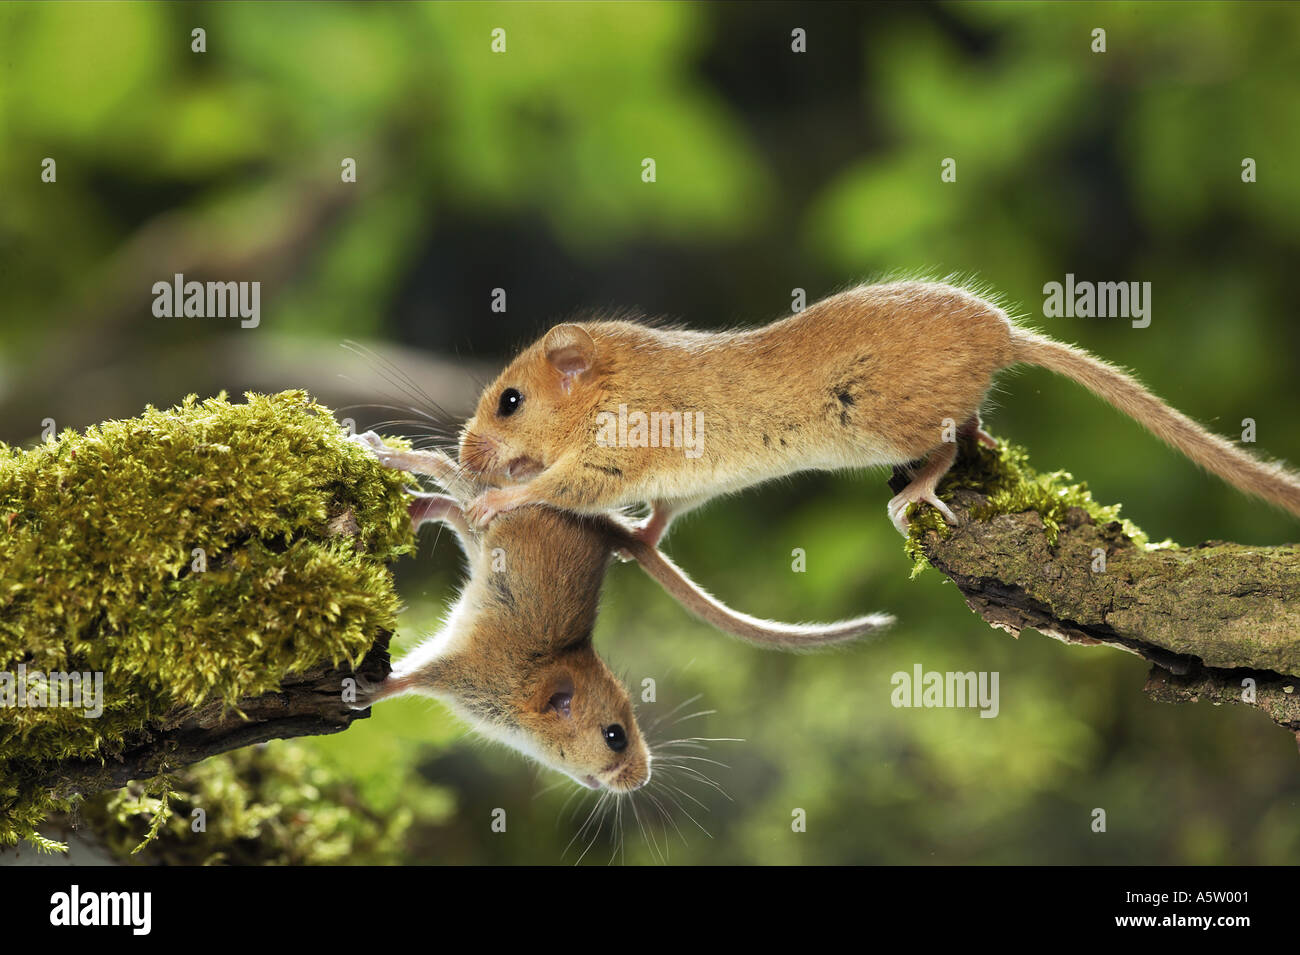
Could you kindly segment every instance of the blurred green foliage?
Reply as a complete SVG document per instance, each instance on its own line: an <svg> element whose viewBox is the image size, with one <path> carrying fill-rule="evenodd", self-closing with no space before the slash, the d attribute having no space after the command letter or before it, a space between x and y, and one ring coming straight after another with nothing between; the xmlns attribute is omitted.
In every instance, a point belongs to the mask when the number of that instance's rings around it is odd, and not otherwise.
<svg viewBox="0 0 1300 955"><path fill-rule="evenodd" d="M5 4L0 18L0 439L29 440L47 415L71 427L247 382L249 356L292 355L306 343L358 338L495 361L566 313L587 306L640 306L702 328L756 322L787 312L796 286L815 298L865 278L900 271L974 275L1037 327L1134 368L1171 404L1231 436L1254 417L1263 453L1300 461L1293 406L1300 340L1292 278L1300 247L1299 7L1285 4L1042 4ZM1138 659L991 632L936 573L908 580L909 563L885 517L882 476L806 476L715 503L676 526L667 548L696 578L745 611L793 620L889 609L901 623L880 641L841 652L795 657L759 653L696 625L629 566L613 570L596 641L638 695L643 678L657 681L658 702L640 704L643 723L665 715L661 733L745 739L711 744L705 769L731 796L679 779L702 804L661 792L670 824L644 799L623 812L626 861L653 861L667 839L674 862L1293 862L1300 858L1300 779L1294 743L1258 713L1149 704ZM572 862L582 851L586 796L574 798L513 754L472 741L436 704L400 699L343 734L302 745L384 812L419 806L395 860ZM1038 468L1069 470L1158 539L1295 540L1295 525L1211 479L1070 384L1036 370L1003 379L986 418L992 431L1029 448ZM255 330L152 318L148 286L173 271L265 282L262 325ZM1041 318L1042 286L1070 272L1082 279L1153 282L1153 324ZM929 670L999 670L1002 713L892 708L889 676L920 661ZM435 625L453 593L459 558L446 540L398 568L406 599L405 640ZM274 387L305 387L336 404L313 362L284 360ZM358 159L358 183L338 182L342 157ZM44 156L58 159L58 184L39 181ZM600 837L584 861L606 861L615 847ZM489 311L494 287L509 290L508 313ZM207 29L207 53L190 53L190 30ZM793 28L807 30L807 53L790 52ZM490 52L494 27L507 30L507 53ZM1242 158L1257 161L1258 182L1241 182ZM791 832L792 809L807 810L807 833ZM940 182L942 159L956 159L957 182ZM1108 832L1089 830L1095 807L1107 810ZM640 181L645 156L657 159L657 182ZM807 551L807 573L791 572L792 549ZM496 807L508 810L506 833L489 828ZM1107 52L1090 52L1096 27L1107 30Z"/></svg>
<svg viewBox="0 0 1300 955"><path fill-rule="evenodd" d="M278 740L205 760L163 783L134 783L116 792L96 794L81 807L78 814L115 857L140 863L176 865L210 865L383 864L399 851L404 833L416 813L410 806L379 814L359 799L352 781L324 769L312 753L292 741Z"/></svg>

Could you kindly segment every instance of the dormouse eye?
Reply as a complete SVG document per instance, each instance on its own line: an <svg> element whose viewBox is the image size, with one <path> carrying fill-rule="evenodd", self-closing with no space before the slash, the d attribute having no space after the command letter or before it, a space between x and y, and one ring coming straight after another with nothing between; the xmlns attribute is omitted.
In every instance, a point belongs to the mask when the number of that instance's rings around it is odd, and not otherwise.
<svg viewBox="0 0 1300 955"><path fill-rule="evenodd" d="M509 388L502 392L499 401L497 413L499 417L508 417L518 410L523 400L523 396L517 389Z"/></svg>
<svg viewBox="0 0 1300 955"><path fill-rule="evenodd" d="M628 740L624 728L619 724L611 724L603 729L602 733L607 746L612 750L616 752L621 752L626 748Z"/></svg>

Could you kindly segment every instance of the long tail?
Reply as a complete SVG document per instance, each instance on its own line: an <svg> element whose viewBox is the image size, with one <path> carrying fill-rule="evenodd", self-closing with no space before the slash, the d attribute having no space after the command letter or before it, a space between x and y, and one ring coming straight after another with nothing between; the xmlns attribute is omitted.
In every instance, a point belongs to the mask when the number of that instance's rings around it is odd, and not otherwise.
<svg viewBox="0 0 1300 955"><path fill-rule="evenodd" d="M1012 327L1014 361L1040 366L1076 381L1145 427L1158 438L1179 451L1200 466L1241 490L1300 516L1300 476L1278 463L1261 461L1227 440L1209 432L1188 417L1166 405L1129 374L1075 347L1026 330Z"/></svg>
<svg viewBox="0 0 1300 955"><path fill-rule="evenodd" d="M828 624L789 624L753 617L729 608L698 586L679 568L657 549L630 537L624 546L650 576L691 613L720 630L753 644L790 650L805 649L847 641L881 630L894 622L894 618L886 614L875 614Z"/></svg>

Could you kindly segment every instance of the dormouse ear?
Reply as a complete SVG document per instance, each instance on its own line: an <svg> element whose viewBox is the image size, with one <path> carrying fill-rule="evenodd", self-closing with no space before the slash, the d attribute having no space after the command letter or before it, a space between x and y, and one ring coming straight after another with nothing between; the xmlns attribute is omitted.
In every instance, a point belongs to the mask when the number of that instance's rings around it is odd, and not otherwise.
<svg viewBox="0 0 1300 955"><path fill-rule="evenodd" d="M544 338L543 346L548 362L563 374L562 387L567 394L576 378L591 368L595 361L596 345L590 334L579 325L567 323L553 327Z"/></svg>
<svg viewBox="0 0 1300 955"><path fill-rule="evenodd" d="M547 678L538 699L539 709L543 712L552 712L566 719L571 718L571 707L575 689L572 675L566 670L561 669Z"/></svg>

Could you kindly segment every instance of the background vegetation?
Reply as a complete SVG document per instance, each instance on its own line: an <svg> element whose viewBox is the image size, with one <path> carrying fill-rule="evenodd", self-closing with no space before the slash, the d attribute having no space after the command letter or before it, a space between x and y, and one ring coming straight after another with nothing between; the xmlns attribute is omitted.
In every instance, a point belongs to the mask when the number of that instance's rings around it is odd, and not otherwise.
<svg viewBox="0 0 1300 955"><path fill-rule="evenodd" d="M469 408L482 376L555 320L584 307L634 306L703 328L762 322L788 311L793 287L815 298L870 276L901 270L975 274L1048 332L1135 368L1170 403L1232 436L1252 416L1265 452L1300 461L1294 406L1300 337L1293 278L1300 245L1299 8L1278 4L227 4L0 5L0 441L34 441L47 417L72 428L221 390L306 388L327 404L392 403L397 385L357 388L375 369L338 345L354 338L412 369L453 420ZM625 812L622 844L600 837L585 860L653 861L668 841L676 862L1285 863L1300 860L1300 772L1295 743L1256 712L1152 705L1139 693L1146 667L1134 657L990 631L933 571L909 581L910 564L885 516L883 475L803 476L714 504L676 526L667 549L701 581L751 613L814 619L887 608L902 622L887 638L843 652L790 658L745 647L692 623L631 566L613 569L596 642L634 688L654 677L659 697L639 712L671 734L744 738L710 750L727 768L702 763L731 800L698 782L647 839ZM559 862L579 857L584 802L512 753L478 744L435 703L395 701L340 736L304 742L309 764L347 783L371 820L401 815L404 837L373 840L356 861ZM1070 384L1035 370L1003 379L988 426L1028 447L1039 468L1068 467L1159 540L1295 541L1295 524L1217 483ZM180 270L189 277L263 281L262 325L153 317L150 286ZM891 708L889 675L918 663L931 670L999 670L1002 713ZM1042 286L1065 277L1153 283L1153 323L1041 317ZM399 565L408 641L435 623L453 593L460 558L446 539ZM342 158L357 159L358 183L339 182ZM807 30L808 53L791 53L792 28ZM1241 182L1242 158L1258 161L1258 183ZM1089 830L1094 807L1108 811L1108 833ZM957 183L939 181L943 158L957 159ZM57 159L57 184L39 180L45 156ZM507 29L507 53L489 51L494 27ZM793 808L807 810L807 833L790 832ZM207 53L190 52L193 28L206 29ZM1107 53L1090 52L1095 27L1107 29ZM645 156L656 158L658 182L640 181ZM794 547L808 552L807 573L790 571ZM489 308L496 287L509 293L505 315ZM507 833L489 828L496 807L507 809ZM353 409L362 425L392 413ZM450 360L424 365L407 348Z"/></svg>

